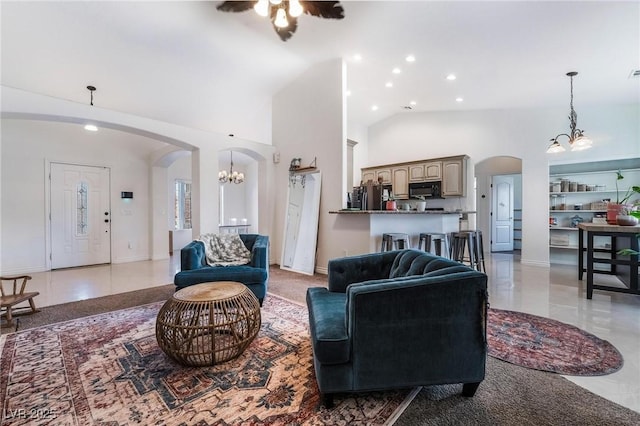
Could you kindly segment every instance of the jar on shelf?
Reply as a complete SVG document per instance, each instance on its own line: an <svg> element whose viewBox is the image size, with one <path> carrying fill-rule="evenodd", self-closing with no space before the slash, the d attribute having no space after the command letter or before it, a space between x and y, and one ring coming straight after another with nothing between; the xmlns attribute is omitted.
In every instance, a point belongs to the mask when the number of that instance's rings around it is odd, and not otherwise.
<svg viewBox="0 0 640 426"><path fill-rule="evenodd" d="M558 196L554 194L555 195L551 195L551 210L558 210Z"/></svg>
<svg viewBox="0 0 640 426"><path fill-rule="evenodd" d="M577 192L578 190L578 182L570 182L569 185L569 192Z"/></svg>
<svg viewBox="0 0 640 426"><path fill-rule="evenodd" d="M565 195L561 195L559 196L558 209L561 210L567 210L566 197Z"/></svg>
<svg viewBox="0 0 640 426"><path fill-rule="evenodd" d="M556 181L552 183L551 186L552 187L551 192L561 192L561 183L560 181Z"/></svg>
<svg viewBox="0 0 640 426"><path fill-rule="evenodd" d="M567 179L561 179L561 192L569 192L570 186L570 181Z"/></svg>
<svg viewBox="0 0 640 426"><path fill-rule="evenodd" d="M578 192L585 192L586 190L586 184L581 184L583 183L579 184L578 183L577 188Z"/></svg>

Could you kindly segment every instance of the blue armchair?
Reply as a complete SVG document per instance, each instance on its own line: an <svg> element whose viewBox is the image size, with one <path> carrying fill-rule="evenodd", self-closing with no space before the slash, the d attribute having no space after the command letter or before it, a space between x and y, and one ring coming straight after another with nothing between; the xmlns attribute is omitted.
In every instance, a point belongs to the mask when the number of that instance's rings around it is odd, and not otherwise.
<svg viewBox="0 0 640 426"><path fill-rule="evenodd" d="M328 288L318 287L308 289L306 299L309 312L310 329L316 378L325 406L332 407L333 393L382 390L442 384L463 383L463 395L472 397L485 375L486 352L487 276L459 263L420 251L406 250L363 255L331 260L328 265Z"/></svg>
<svg viewBox="0 0 640 426"><path fill-rule="evenodd" d="M175 275L174 282L177 290L192 285L206 282L221 281L234 281L243 283L255 294L261 305L267 293L269 261L268 262L269 237L256 234L239 234L246 248L251 252L251 260L249 264L233 266L209 266L206 261L205 247L203 241L193 241L181 249L181 271Z"/></svg>

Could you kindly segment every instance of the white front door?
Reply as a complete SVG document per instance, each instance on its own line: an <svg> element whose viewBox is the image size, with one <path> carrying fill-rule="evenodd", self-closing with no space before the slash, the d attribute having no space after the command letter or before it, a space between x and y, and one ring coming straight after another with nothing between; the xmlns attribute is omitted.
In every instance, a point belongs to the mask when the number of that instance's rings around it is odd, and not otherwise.
<svg viewBox="0 0 640 426"><path fill-rule="evenodd" d="M111 261L110 232L111 217L109 197L110 179L110 168L83 166L59 163L50 163L50 198L51 202L50 221L52 250L51 257L51 265L52 269L108 263Z"/></svg>
<svg viewBox="0 0 640 426"><path fill-rule="evenodd" d="M509 251L513 251L513 239L514 235L513 224L513 218L514 182L513 177L507 176L493 176L492 181L492 225L491 248L491 252Z"/></svg>

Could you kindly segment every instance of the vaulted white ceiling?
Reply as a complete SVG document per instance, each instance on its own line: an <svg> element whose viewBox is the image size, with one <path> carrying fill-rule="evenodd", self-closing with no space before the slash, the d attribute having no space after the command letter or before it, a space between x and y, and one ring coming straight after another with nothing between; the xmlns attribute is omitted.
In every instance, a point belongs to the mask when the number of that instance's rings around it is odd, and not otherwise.
<svg viewBox="0 0 640 426"><path fill-rule="evenodd" d="M415 111L462 110L567 106L568 113L569 85L568 70L580 72L574 80L574 105L579 115L582 105L640 103L640 78L629 78L631 71L640 69L640 3L636 1L532 1L524 2L446 1L344 1L345 20L327 20L305 15L299 18L298 30L288 42L281 42L268 21L252 12L228 13L216 11L217 2L5 2L1 2L2 85L78 102L89 102L88 83L97 87L93 102L97 106L177 124L270 143L271 96L315 63L342 57L347 64L348 122L366 126L396 114L410 114ZM416 56L414 64L404 61L408 53ZM457 74L453 82L444 78L451 73ZM401 74L391 74L394 67L400 67ZM355 53L363 56L361 61L353 60ZM415 100L411 110L402 108Z"/></svg>

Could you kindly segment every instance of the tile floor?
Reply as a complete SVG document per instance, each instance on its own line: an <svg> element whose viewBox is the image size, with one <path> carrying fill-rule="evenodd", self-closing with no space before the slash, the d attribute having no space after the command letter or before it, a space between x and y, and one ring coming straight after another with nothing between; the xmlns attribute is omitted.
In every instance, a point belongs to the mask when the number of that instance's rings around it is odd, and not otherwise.
<svg viewBox="0 0 640 426"><path fill-rule="evenodd" d="M492 254L486 259L489 278L490 303L492 307L520 311L551 318L576 326L612 343L623 355L625 363L622 369L611 375L592 377L566 377L571 381L593 392L617 403L640 412L640 296L600 291L595 291L592 300L586 300L586 283L577 280L576 267L555 266L550 269L519 264L517 254ZM174 256L169 260L137 262L61 270L32 274L33 279L30 283L30 290L40 292L37 302L38 306L46 306L167 284L173 282L173 276L179 268L179 256Z"/></svg>

